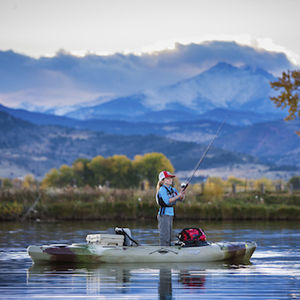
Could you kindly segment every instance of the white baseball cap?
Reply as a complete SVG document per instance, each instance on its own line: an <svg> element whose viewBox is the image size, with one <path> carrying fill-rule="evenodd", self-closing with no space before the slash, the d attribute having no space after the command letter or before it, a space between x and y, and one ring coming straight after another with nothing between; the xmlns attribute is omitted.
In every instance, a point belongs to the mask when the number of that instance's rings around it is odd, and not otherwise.
<svg viewBox="0 0 300 300"><path fill-rule="evenodd" d="M160 171L158 178L159 176L159 181L161 181L165 178L171 178L176 177L176 176L167 171L162 171L161 173Z"/></svg>

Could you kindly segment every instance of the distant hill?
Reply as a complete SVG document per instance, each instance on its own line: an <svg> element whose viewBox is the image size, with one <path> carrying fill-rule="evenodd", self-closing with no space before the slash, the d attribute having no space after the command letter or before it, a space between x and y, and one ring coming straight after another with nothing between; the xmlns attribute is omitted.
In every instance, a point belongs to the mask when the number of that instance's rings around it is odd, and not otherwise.
<svg viewBox="0 0 300 300"><path fill-rule="evenodd" d="M133 95L129 97L122 97L91 107L83 107L73 112L66 114L66 116L84 120L89 119L100 119L105 116L114 115L118 120L121 116L125 115L132 118L136 116L142 115L150 111L143 103L144 94L140 95Z"/></svg>
<svg viewBox="0 0 300 300"><path fill-rule="evenodd" d="M294 132L300 128L299 122L287 122L280 120L256 123L264 118L259 114L218 109L202 115L203 119L177 122L159 123L141 122L134 120L132 122L116 120L77 120L70 118L63 117L12 109L0 105L0 111L4 111L18 118L29 121L37 125L58 125L74 129L87 130L109 134L115 134L123 136L138 135L153 135L171 138L175 140L196 143L208 143L216 133L221 121L225 120L226 122L223 127L220 136L214 143L220 148L234 152L245 153L255 156L265 162L281 165L299 165L300 140ZM234 120L238 123L251 123L247 126L245 125L241 126L227 124L228 120ZM215 116L215 120L209 120L209 116Z"/></svg>
<svg viewBox="0 0 300 300"><path fill-rule="evenodd" d="M259 123L270 121L281 120L284 118L285 114L279 110L278 112L274 113L269 112L267 113L260 113L259 111L255 112L251 111L234 110L219 108L207 112L199 115L199 119L204 120L208 120L220 122L220 121L225 120L227 124L235 125L240 126L247 126Z"/></svg>
<svg viewBox="0 0 300 300"><path fill-rule="evenodd" d="M28 121L34 124L41 125L60 125L70 127L76 126L77 120L73 120L73 119L61 116L57 116L52 114L48 114L39 112L33 112L23 109L18 109L10 108L0 104L0 110L1 112L5 112L15 117L23 120Z"/></svg>
<svg viewBox="0 0 300 300"><path fill-rule="evenodd" d="M110 156L116 154L124 154L130 158L133 159L136 154L142 154L150 152L162 152L171 160L177 171L182 170L189 170L193 168L206 146L193 143L176 141L168 138L151 135L145 136L126 136L106 134L102 133L83 130L79 130L56 126L39 126L16 118L4 112L0 112L0 177L13 177L20 176L31 173L40 178L52 168L57 168L64 164L70 165L73 161L79 157L93 158L97 155ZM212 148L202 167L213 167L234 164L258 163L257 159L251 156L214 148Z"/></svg>
<svg viewBox="0 0 300 300"><path fill-rule="evenodd" d="M179 140L183 139L184 140L188 138L184 136L189 136L189 137L195 133L200 137L195 140L195 142L207 141L216 130L219 125L219 121L210 121L208 118L203 120L199 119L198 120L174 122L150 122L138 121L133 118L131 122L120 120L106 120L108 119L101 120L97 119L83 120L78 120L66 117L33 112L31 112L21 109L14 109L6 107L0 104L0 110L20 119L28 121L37 125L56 125L79 129L83 129L114 134L127 135L146 135L151 134L164 136L168 135ZM240 127L225 124L223 130L232 132L240 128ZM226 112L224 112L224 117Z"/></svg>
<svg viewBox="0 0 300 300"><path fill-rule="evenodd" d="M255 124L251 126L244 127L237 130L232 134L222 134L214 144L218 146L231 151L237 151L250 154L258 157L264 161L267 162L277 163L279 165L291 165L300 167L300 139L295 133L300 127L300 121L291 121L287 122L282 120L280 121L273 121Z"/></svg>

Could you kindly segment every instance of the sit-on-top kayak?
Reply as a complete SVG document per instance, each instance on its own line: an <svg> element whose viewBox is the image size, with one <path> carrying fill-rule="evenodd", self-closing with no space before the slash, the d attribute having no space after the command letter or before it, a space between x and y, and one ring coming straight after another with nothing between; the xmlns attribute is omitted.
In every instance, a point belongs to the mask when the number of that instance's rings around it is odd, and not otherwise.
<svg viewBox="0 0 300 300"><path fill-rule="evenodd" d="M45 246L28 246L28 253L35 263L67 262L86 263L137 263L177 262L209 262L233 259L238 259L249 260L256 248L256 242L219 242L217 243L212 243L208 245L199 247L191 247L171 246L167 247L157 246L106 246L94 244L76 244L68 245L56 244Z"/></svg>
<svg viewBox="0 0 300 300"><path fill-rule="evenodd" d="M120 235L99 235L89 235L87 238L88 243L84 244L73 244L69 245L63 244L58 244L38 246L29 246L27 250L34 263L70 262L79 263L149 263L209 262L238 259L248 262L256 248L256 243L251 241L247 242L226 242L206 243L205 245L196 247L185 247L184 245L164 246L140 245L136 246L130 245L124 246L124 236Z"/></svg>

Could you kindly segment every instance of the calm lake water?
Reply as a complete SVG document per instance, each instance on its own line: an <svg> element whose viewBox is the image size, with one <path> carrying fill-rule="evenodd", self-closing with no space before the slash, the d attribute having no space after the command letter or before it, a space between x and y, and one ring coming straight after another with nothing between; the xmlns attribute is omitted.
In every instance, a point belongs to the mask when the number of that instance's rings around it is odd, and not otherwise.
<svg viewBox="0 0 300 300"><path fill-rule="evenodd" d="M175 221L174 226L174 235L187 226L198 226L205 229L209 241L240 241L253 240L257 242L258 247L253 256L249 265L232 265L227 263L187 264L133 265L106 265L64 266L54 267L33 265L31 260L26 251L27 246L55 243L76 243L85 242L86 234L99 232L104 233L107 229L117 226L130 227L135 239L146 244L157 244L158 238L158 232L155 223L130 223L76 222L48 223L0 223L0 299L91 299L270 299L300 299L300 222L206 222L201 224Z"/></svg>

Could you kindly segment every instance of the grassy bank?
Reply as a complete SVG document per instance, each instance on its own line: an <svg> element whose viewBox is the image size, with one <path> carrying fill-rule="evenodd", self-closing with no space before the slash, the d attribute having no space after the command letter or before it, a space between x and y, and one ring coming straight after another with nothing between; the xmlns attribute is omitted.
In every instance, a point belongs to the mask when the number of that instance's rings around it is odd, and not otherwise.
<svg viewBox="0 0 300 300"><path fill-rule="evenodd" d="M47 220L79 220L140 219L155 219L158 209L154 197L154 190L143 191L139 190L104 189L100 190L86 189L52 190L42 190L38 191L22 189L17 190L0 190L0 220L22 220L26 216L26 220L34 219ZM178 203L176 206L176 219L215 220L296 220L300 219L300 193L291 195L285 192L260 194L257 192L246 192L233 195L229 194L218 200L208 201L203 194L189 191L184 203Z"/></svg>

